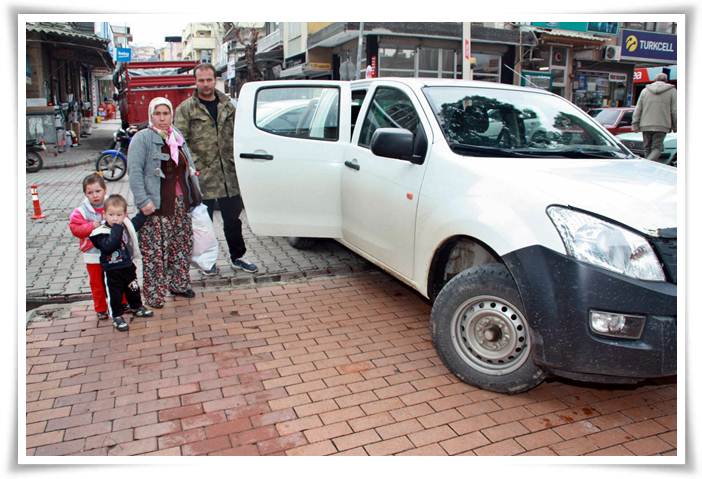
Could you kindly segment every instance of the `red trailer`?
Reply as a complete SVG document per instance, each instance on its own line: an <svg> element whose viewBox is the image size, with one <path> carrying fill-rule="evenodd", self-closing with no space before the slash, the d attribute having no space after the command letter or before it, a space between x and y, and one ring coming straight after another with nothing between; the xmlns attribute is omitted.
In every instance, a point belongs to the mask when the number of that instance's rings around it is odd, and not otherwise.
<svg viewBox="0 0 702 479"><path fill-rule="evenodd" d="M123 63L115 73L113 79L115 85L119 92L119 102L123 128L148 122L148 106L153 97L164 97L169 99L175 109L180 103L193 94L195 87L194 68L200 63L196 61L160 61L158 62L145 62Z"/></svg>

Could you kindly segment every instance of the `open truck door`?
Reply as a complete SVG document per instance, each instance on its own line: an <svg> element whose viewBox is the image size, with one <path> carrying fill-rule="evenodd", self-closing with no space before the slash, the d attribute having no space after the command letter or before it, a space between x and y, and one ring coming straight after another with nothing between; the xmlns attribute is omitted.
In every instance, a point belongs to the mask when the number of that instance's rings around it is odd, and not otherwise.
<svg viewBox="0 0 702 479"><path fill-rule="evenodd" d="M242 87L237 108L234 133L234 154L238 180L249 224L256 235L341 238L340 174L350 134L350 90L348 82L326 81L269 81L265 82L249 82Z"/></svg>

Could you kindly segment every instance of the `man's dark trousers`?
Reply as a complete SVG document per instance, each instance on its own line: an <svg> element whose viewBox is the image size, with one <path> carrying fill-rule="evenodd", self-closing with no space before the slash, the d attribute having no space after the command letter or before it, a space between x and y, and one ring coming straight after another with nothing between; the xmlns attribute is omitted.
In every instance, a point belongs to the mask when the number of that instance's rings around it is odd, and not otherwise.
<svg viewBox="0 0 702 479"><path fill-rule="evenodd" d="M658 161L659 158L663 151L664 146L664 141L666 134L665 132L653 131L643 131L642 133L643 139L644 153L647 159L653 161Z"/></svg>
<svg viewBox="0 0 702 479"><path fill-rule="evenodd" d="M216 199L202 200L207 207L210 218L213 218L213 214L215 202L218 203L223 219L225 237L227 242L231 259L235 260L244 256L246 249L242 233L242 223L240 218L243 208L242 196L238 195L233 197L225 197Z"/></svg>

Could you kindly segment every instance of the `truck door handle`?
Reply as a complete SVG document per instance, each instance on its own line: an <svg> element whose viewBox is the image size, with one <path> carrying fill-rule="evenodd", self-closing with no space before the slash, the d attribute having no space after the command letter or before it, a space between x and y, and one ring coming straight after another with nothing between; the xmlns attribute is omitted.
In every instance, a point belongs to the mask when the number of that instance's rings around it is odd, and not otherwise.
<svg viewBox="0 0 702 479"><path fill-rule="evenodd" d="M348 167L355 170L360 170L360 165L354 161L352 161L346 160L344 164Z"/></svg>
<svg viewBox="0 0 702 479"><path fill-rule="evenodd" d="M274 159L273 155L265 154L246 153L242 153L238 156L243 159L252 159L267 160L269 161Z"/></svg>

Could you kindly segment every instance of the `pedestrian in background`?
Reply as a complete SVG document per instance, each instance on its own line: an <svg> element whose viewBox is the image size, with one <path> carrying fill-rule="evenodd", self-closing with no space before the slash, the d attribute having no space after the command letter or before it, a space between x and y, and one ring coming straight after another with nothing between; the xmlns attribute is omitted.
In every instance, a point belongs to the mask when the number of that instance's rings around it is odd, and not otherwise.
<svg viewBox="0 0 702 479"><path fill-rule="evenodd" d="M243 259L246 250L240 217L243 207L234 163L233 138L235 108L228 96L215 88L216 69L211 65L203 63L195 67L196 90L192 96L181 103L176 110L175 125L183 134L191 150L197 168L204 202L212 219L215 203L217 203L222 215L225 237L228 245L231 267L250 273L255 273L258 269L256 265ZM216 264L210 270L201 272L207 276L217 274Z"/></svg>
<svg viewBox="0 0 702 479"><path fill-rule="evenodd" d="M150 102L148 111L149 127L136 133L130 143L128 154L128 171L130 188L137 206L147 218L139 234L139 245L143 258L144 297L147 304L155 308L163 307L167 291L176 296L191 298L196 295L191 288L189 269L193 245L192 221L187 212L202 202L201 195L190 152L183 136L172 124L173 110L171 102L167 98L157 97Z"/></svg>
<svg viewBox="0 0 702 479"><path fill-rule="evenodd" d="M654 81L643 90L638 100L633 117L633 130L642 132L645 155L648 160L657 161L663 150L663 144L666 134L671 131L677 132L677 110L676 106L677 96L675 87L671 84L666 83L668 79L666 73L659 73L654 77Z"/></svg>
<svg viewBox="0 0 702 479"><path fill-rule="evenodd" d="M121 317L125 310L121 297L126 296L130 309L136 317L153 317L153 312L145 308L142 303L134 260L140 257L136 232L144 223L146 218L140 211L131 221L127 216L127 200L120 195L112 195L104 202L105 218L97 228L90 235L91 240L100 252L100 263L104 272L104 280L108 298L109 312L113 322L113 326L120 331L125 331L129 329L129 324Z"/></svg>

